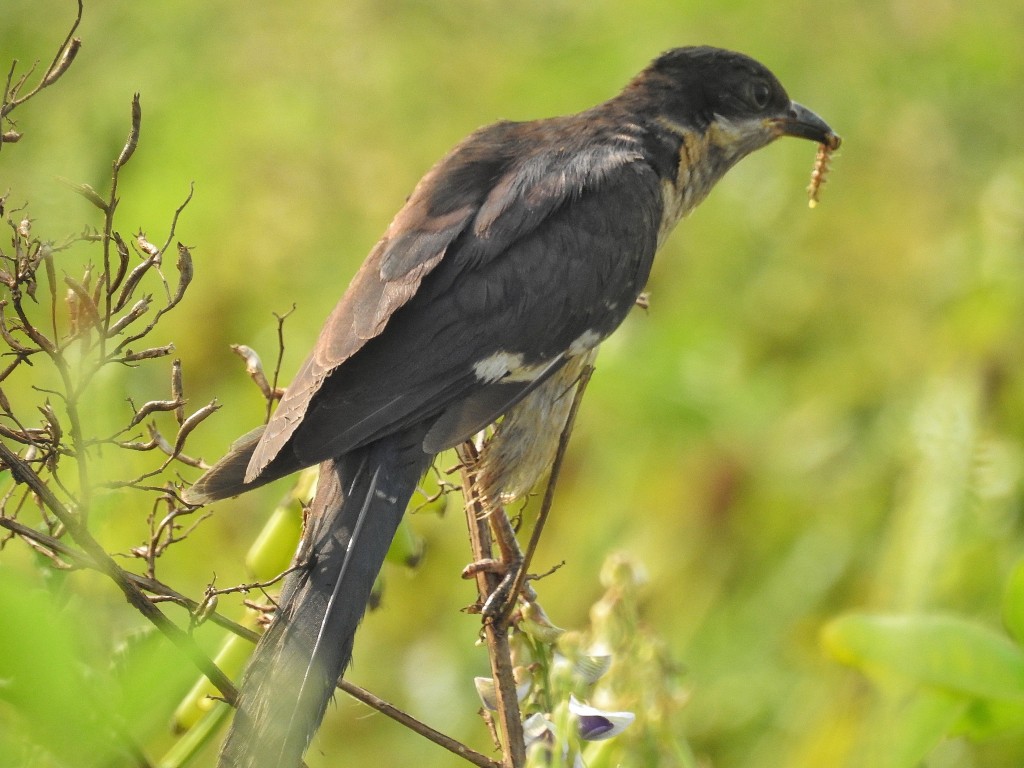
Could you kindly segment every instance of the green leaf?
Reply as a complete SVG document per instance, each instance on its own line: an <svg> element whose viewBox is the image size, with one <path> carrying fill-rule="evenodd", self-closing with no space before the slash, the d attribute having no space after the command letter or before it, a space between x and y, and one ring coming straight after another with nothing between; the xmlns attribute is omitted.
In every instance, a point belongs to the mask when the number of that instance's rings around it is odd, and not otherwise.
<svg viewBox="0 0 1024 768"><path fill-rule="evenodd" d="M950 730L950 736L964 736L978 742L985 742L1010 735L1019 734L1024 730L1024 703L1004 701L990 701L974 700L959 720Z"/></svg>
<svg viewBox="0 0 1024 768"><path fill-rule="evenodd" d="M968 701L961 696L940 690L920 688L908 695L888 697L873 715L868 725L869 739L863 752L856 764L869 765L873 768L917 768L934 748L949 734L950 730L968 707Z"/></svg>
<svg viewBox="0 0 1024 768"><path fill-rule="evenodd" d="M14 754L14 750L40 748L67 765L85 766L102 764L118 752L105 703L110 697L110 680L96 673L97 665L82 652L80 633L89 623L69 610L55 606L51 595L36 584L13 573L0 571L0 613L5 624L0 639L0 714L6 709L13 717L14 724L6 735L0 731L0 751ZM90 669L92 673L88 678L85 669Z"/></svg>
<svg viewBox="0 0 1024 768"><path fill-rule="evenodd" d="M835 619L823 629L823 643L834 657L883 680L901 679L938 687L973 697L1017 701L1024 701L1024 651L1003 635L979 624L955 617L940 615L917 615L895 616L851 614Z"/></svg>
<svg viewBox="0 0 1024 768"><path fill-rule="evenodd" d="M275 508L268 521L250 548L246 558L246 568L258 580L268 580L275 577L289 567L294 556L301 535L302 523L302 515L301 508L295 500L289 500Z"/></svg>
<svg viewBox="0 0 1024 768"><path fill-rule="evenodd" d="M195 682L192 687L176 708L172 720L172 726L177 731L186 731L195 727L218 703L217 697L221 695L214 685L205 676L201 676ZM223 642L214 660L215 665L229 676L238 679L254 648L252 642L234 634L229 634ZM255 624L251 616L247 616L246 626Z"/></svg>
<svg viewBox="0 0 1024 768"><path fill-rule="evenodd" d="M217 734L221 726L230 716L233 710L231 706L224 702L219 701L196 722L171 748L161 759L157 764L158 768L182 768L192 762L195 758L213 739Z"/></svg>

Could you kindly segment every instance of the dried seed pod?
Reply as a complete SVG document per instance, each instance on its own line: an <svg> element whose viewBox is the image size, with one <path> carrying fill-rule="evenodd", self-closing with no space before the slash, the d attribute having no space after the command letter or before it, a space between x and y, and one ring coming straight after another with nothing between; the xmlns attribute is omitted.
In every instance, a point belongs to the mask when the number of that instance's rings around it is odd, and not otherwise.
<svg viewBox="0 0 1024 768"><path fill-rule="evenodd" d="M159 250L156 255L152 256L136 266L129 274L122 287L117 300L114 305L113 310L120 311L132 297L135 290L147 271L157 264L159 264Z"/></svg>
<svg viewBox="0 0 1024 768"><path fill-rule="evenodd" d="M157 358L169 355L174 349L174 344L169 344L164 346L151 348L136 352L129 350L124 355L121 362L135 362L143 360Z"/></svg>
<svg viewBox="0 0 1024 768"><path fill-rule="evenodd" d="M47 423L50 442L54 447L58 446L63 436L63 429L58 418L49 401L46 401L43 406L38 406L38 410L42 413Z"/></svg>
<svg viewBox="0 0 1024 768"><path fill-rule="evenodd" d="M174 446L170 455L178 455L184 446L187 437L201 422L221 408L215 399L207 405L199 409L188 417L182 424L176 437Z"/></svg>
<svg viewBox="0 0 1024 768"><path fill-rule="evenodd" d="M73 62L81 47L82 43L81 39L77 37L72 37L57 63L47 72L43 80L42 85L47 86L51 85L64 74Z"/></svg>
<svg viewBox="0 0 1024 768"><path fill-rule="evenodd" d="M86 286L65 274L64 281L70 291L76 295L77 305L77 319L79 330L83 329L87 322L100 329L99 311L92 298ZM85 278L87 281L90 276L87 271ZM70 307L71 300L69 295L68 301Z"/></svg>
<svg viewBox="0 0 1024 768"><path fill-rule="evenodd" d="M174 447L170 443L157 428L155 424L152 423L148 425L148 431L152 441L157 449L169 456L173 455L175 451Z"/></svg>
<svg viewBox="0 0 1024 768"><path fill-rule="evenodd" d="M68 288L66 292L65 299L68 308L69 322L69 331L72 336L77 335L81 327L80 322L80 301L79 296L73 289Z"/></svg>
<svg viewBox="0 0 1024 768"><path fill-rule="evenodd" d="M212 589L208 589L203 599L192 613L193 623L198 626L206 621L217 609L219 600L217 592Z"/></svg>
<svg viewBox="0 0 1024 768"><path fill-rule="evenodd" d="M183 404L174 410L176 420L180 426L185 420L184 409L184 403L182 365L180 359L175 359L172 363L171 390L172 399L178 401Z"/></svg>
<svg viewBox="0 0 1024 768"><path fill-rule="evenodd" d="M114 278L109 284L108 292L111 296L119 288L129 266L130 260L128 247L119 233L115 231L112 236L118 254L119 262Z"/></svg>
<svg viewBox="0 0 1024 768"><path fill-rule="evenodd" d="M77 183L59 176L57 180L64 184L76 193L83 197L92 204L104 212L108 212L109 207L108 202L101 197L91 185L83 183Z"/></svg>
<svg viewBox="0 0 1024 768"><path fill-rule="evenodd" d="M140 231L136 236L136 239L139 249L152 259L158 259L160 255L160 251L158 247L148 241L143 232Z"/></svg>
<svg viewBox="0 0 1024 768"><path fill-rule="evenodd" d="M112 337L118 334L140 317L148 310L151 302L151 296L146 296L141 299L124 315L111 324L107 332L107 337Z"/></svg>
<svg viewBox="0 0 1024 768"><path fill-rule="evenodd" d="M155 400L143 404L135 413L128 426L128 429L140 423L150 415L155 412L162 412L173 411L183 406L183 402L179 400Z"/></svg>
<svg viewBox="0 0 1024 768"><path fill-rule="evenodd" d="M141 114L140 95L136 92L133 97L132 106L132 114L131 131L124 147L115 163L115 169L119 169L126 164L133 154L138 144L141 122Z"/></svg>
<svg viewBox="0 0 1024 768"><path fill-rule="evenodd" d="M246 372L259 388L265 398L270 399L272 398L271 386L264 372L262 362L257 352L251 348L245 345L231 345L231 349L246 362Z"/></svg>
<svg viewBox="0 0 1024 768"><path fill-rule="evenodd" d="M170 302L170 306L175 306L180 302L192 280L194 274L192 257L188 247L179 242L177 245L178 253L178 259L176 264L179 274L179 279L175 294Z"/></svg>

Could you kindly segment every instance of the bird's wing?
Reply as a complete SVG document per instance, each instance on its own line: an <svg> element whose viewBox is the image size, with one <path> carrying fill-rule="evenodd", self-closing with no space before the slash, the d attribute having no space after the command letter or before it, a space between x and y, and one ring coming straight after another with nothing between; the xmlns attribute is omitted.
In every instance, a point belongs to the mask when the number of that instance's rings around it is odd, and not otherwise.
<svg viewBox="0 0 1024 768"><path fill-rule="evenodd" d="M632 186L618 183L628 167L644 175L643 192L659 196L652 206L660 216L660 194L651 170L639 163L641 151L627 142L580 149L567 144L555 152L536 124L499 123L472 134L426 175L368 257L325 325L314 349L285 394L249 464L247 479L255 478L302 427L301 444L292 445L302 460L312 464L443 409L486 384L472 364L503 348L499 340L522 337L523 312L537 303L528 294L546 252L597 246L564 241L573 234L566 227L546 233L566 203L599 194L622 196ZM508 403L524 395L531 382L508 387L506 396L481 395L492 420L502 398ZM636 238L638 249L654 251L647 236ZM546 356L545 365L565 349L570 340ZM558 264L554 273L542 278L543 283L560 278ZM547 295L551 286L541 283L535 293ZM585 222L590 230L604 224ZM434 344L438 354L424 354Z"/></svg>

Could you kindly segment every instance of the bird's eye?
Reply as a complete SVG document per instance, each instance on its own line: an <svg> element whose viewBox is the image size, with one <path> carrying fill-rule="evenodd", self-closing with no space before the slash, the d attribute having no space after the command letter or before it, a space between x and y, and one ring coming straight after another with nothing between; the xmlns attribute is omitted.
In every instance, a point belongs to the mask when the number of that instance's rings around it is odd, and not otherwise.
<svg viewBox="0 0 1024 768"><path fill-rule="evenodd" d="M750 93L752 105L759 110L765 108L769 103L771 96L771 90L768 84L763 81L757 81L752 85Z"/></svg>

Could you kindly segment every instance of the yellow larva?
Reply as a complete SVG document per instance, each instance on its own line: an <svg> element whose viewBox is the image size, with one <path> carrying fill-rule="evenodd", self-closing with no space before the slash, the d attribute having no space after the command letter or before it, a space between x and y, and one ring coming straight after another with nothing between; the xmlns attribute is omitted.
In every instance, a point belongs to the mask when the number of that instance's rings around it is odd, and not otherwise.
<svg viewBox="0 0 1024 768"><path fill-rule="evenodd" d="M838 148L840 141L838 136L832 135L828 143L819 143L817 153L811 175L810 183L807 189L809 197L809 207L814 208L818 204L821 186L825 183L827 174L829 170L829 162L833 151Z"/></svg>

